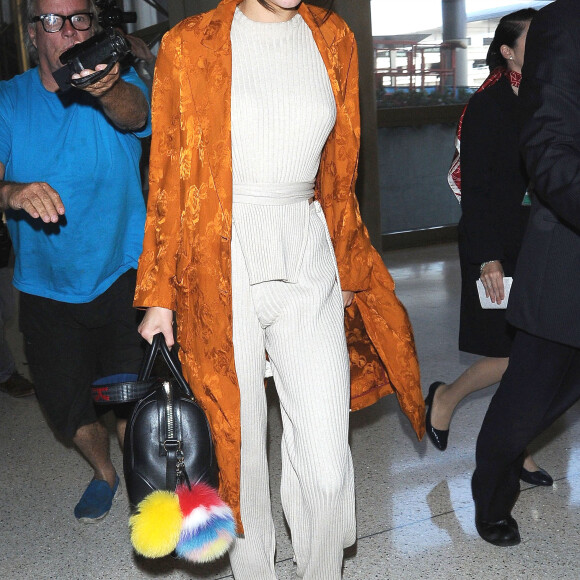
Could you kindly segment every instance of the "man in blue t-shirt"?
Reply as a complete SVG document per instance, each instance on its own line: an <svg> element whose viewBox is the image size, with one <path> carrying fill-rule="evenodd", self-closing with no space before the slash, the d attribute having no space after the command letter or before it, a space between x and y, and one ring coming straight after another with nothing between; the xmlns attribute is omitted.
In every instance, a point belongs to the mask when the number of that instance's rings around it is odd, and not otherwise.
<svg viewBox="0 0 580 580"><path fill-rule="evenodd" d="M137 372L143 353L137 326L136 312L132 307L137 262L141 252L145 210L139 174L140 138L151 134L147 90L133 69L122 73L118 63L104 76L82 89L59 90L52 73L62 66L58 57L67 49L94 36L98 18L92 0L28 0L28 35L37 54L38 66L0 85L0 208L7 211L7 220L16 256L13 283L20 292L20 324L25 340L26 353L39 400L55 431L75 444L94 469L94 476L74 511L76 518L89 523L107 515L120 480L109 457L109 439L90 397L90 385L98 378ZM118 413L118 433L122 441L125 422L122 413ZM86 77L95 71L85 70L71 78Z"/></svg>

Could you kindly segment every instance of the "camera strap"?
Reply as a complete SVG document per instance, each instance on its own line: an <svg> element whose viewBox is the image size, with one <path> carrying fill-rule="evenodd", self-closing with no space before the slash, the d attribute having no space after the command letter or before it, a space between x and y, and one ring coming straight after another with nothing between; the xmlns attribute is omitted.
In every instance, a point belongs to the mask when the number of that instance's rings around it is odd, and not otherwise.
<svg viewBox="0 0 580 580"><path fill-rule="evenodd" d="M76 79L70 79L70 84L75 87L81 89L86 87L100 80L108 74L116 64L117 60L115 60L108 64L105 69L100 70L90 75Z"/></svg>

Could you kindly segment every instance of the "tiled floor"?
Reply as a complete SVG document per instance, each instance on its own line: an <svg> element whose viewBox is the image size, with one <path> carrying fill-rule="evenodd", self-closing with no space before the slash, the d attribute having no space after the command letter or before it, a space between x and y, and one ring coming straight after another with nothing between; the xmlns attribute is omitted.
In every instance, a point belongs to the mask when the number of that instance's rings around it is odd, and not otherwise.
<svg viewBox="0 0 580 580"><path fill-rule="evenodd" d="M401 579L578 579L580 527L580 405L574 408L531 446L537 461L555 477L555 485L550 489L524 487L514 512L522 533L522 545L512 548L496 548L480 540L475 531L469 483L473 468L476 437L493 389L486 389L461 403L453 420L448 451L441 453L426 441L418 442L393 396L352 415L351 443L356 473L358 537L356 548L348 552L344 568L344 580ZM169 559L155 562L134 558L128 542L126 494L122 494L103 523L90 526L76 523L71 512L92 472L75 451L62 445L52 435L34 399L16 400L0 393L0 488L2 495L0 514L0 579L53 580L92 579L207 579L232 578L226 561L201 569ZM432 380L452 380L475 359L457 352L459 270L454 245L440 245L425 248L385 253L385 259L397 284L397 293L407 307L414 326L425 392ZM293 579L292 553L282 515L278 493L280 420L271 393L271 455L274 508L278 529L278 579ZM10 333L23 372L20 338L13 323ZM121 454L112 437L114 462L121 470Z"/></svg>

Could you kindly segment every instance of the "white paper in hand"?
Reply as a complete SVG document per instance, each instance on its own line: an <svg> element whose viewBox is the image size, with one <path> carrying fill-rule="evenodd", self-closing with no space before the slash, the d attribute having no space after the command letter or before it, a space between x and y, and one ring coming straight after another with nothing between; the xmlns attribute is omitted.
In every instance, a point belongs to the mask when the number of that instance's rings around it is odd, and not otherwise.
<svg viewBox="0 0 580 580"><path fill-rule="evenodd" d="M492 302L490 298L486 296L485 289L480 279L477 280L476 283L478 293L481 306L484 309L506 309L507 307L509 295L513 279L512 277L503 277L504 289L504 298L500 304Z"/></svg>

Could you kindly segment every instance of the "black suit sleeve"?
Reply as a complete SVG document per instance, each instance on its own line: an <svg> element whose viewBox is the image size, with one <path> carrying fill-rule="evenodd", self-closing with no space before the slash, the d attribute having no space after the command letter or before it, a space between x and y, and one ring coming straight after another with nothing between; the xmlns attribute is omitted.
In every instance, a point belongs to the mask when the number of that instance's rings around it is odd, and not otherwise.
<svg viewBox="0 0 580 580"><path fill-rule="evenodd" d="M520 97L523 107L524 125L521 135L522 150L534 191L562 221L580 229L580 152L579 148L580 124L580 36L578 32L579 18L554 17L548 10L541 12L532 22L527 38L525 60Z"/></svg>

